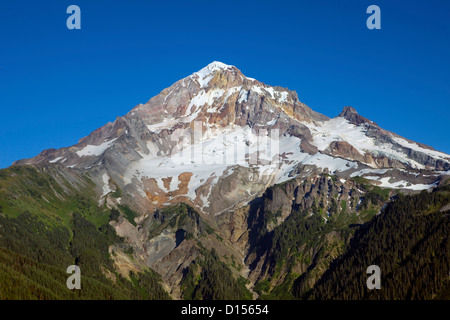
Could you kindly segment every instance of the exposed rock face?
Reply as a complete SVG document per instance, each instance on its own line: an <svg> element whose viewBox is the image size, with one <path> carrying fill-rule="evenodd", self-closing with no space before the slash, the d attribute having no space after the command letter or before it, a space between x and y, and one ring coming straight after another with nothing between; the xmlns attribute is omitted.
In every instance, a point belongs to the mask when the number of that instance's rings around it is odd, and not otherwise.
<svg viewBox="0 0 450 320"><path fill-rule="evenodd" d="M255 252L253 231L267 214L274 216L262 226L265 232L273 230L293 212L320 206L323 219L327 219L327 210L346 203L347 211L356 213L357 199L362 195L348 177L363 177L375 185L406 190L422 190L432 188L445 178L450 168L450 156L387 131L360 115L351 107L345 107L338 117L330 119L300 102L296 92L276 86L270 86L245 76L236 67L214 62L201 70L175 83L147 102L134 107L129 113L98 129L72 147L45 150L34 158L17 161L15 165L27 164L47 168L73 186L80 184L79 176L88 177L93 182L100 204L104 203L110 208L126 204L141 215L134 219L135 225L122 217L112 225L134 250L134 262L118 248L115 263L122 270L138 270L143 266L149 266L161 274L172 295L181 298L179 285L184 269L201 254L202 248L214 248L223 256L233 257L252 266L252 270L241 269L237 272L255 282L273 273L273 264L268 260L271 252ZM181 222L176 218L162 214L160 210L181 203L189 204L201 215L191 215ZM219 230L220 236L208 233L209 227ZM295 265L298 274L309 266ZM329 244L340 237L329 233Z"/></svg>
<svg viewBox="0 0 450 320"><path fill-rule="evenodd" d="M260 194L269 186L295 176L298 167L313 165L326 171L353 174L352 168L359 169L374 168L423 169L443 171L450 169L449 155L438 152L429 147L409 141L383 129L371 121L359 115L353 107L345 107L337 118L330 119L318 113L299 101L297 93L280 87L272 87L245 76L236 67L214 62L198 72L175 83L144 104L138 105L127 114L96 130L72 147L46 150L34 158L18 161L14 164L53 164L89 172L92 178L99 186L99 196L105 196L104 191L121 189L124 195L120 200L142 212L151 211L166 205L181 202L188 203L201 212L217 215L247 203ZM260 156L270 152L255 141L262 136L269 136L276 132L280 138L278 154L273 154L264 161ZM243 163L222 155L229 155L231 149L242 154ZM267 167L275 157L282 161L279 166ZM339 158L351 161L342 168ZM320 157L320 153L329 154L332 158ZM194 159L186 158L187 153L194 154Z"/></svg>
<svg viewBox="0 0 450 320"><path fill-rule="evenodd" d="M353 107L349 106L345 106L343 110L338 116L343 118L347 120L351 123L356 125L360 125L366 123L377 125L375 123L364 117L358 114L356 110Z"/></svg>
<svg viewBox="0 0 450 320"><path fill-rule="evenodd" d="M220 140L225 135L234 136L236 127L249 129L251 135L258 136L264 130L279 129L279 136L286 134L298 138L298 144L306 153L317 154L317 148L310 144L311 136L308 128L299 121L327 120L328 118L314 111L300 102L296 93L280 87L271 87L252 79L245 77L236 67L214 62L198 72L177 82L144 104L138 105L126 115L96 130L74 146L57 150L52 149L44 151L35 158L19 161L14 164L29 164L54 163L91 172L95 181L103 188L104 182L100 177L107 173L109 181L127 193L121 200L132 205L140 211L154 209L168 203L185 202L194 206L200 211L217 214L238 204L248 202L251 198L264 191L267 186L278 180L276 176L280 170L269 172L247 166L243 167L228 161L219 167L211 166L210 173L201 177L195 174L196 168L189 167L155 177L151 173L154 165L167 168L170 164L162 163L179 150L180 143L192 134L196 122L200 122L200 129L202 141ZM241 132L237 146L241 149L240 143L250 145L246 132ZM245 150L244 158L257 157L257 151ZM242 184L241 177L252 175L248 185ZM214 197L220 201L209 202L209 197ZM147 164L147 160L154 160L159 163Z"/></svg>
<svg viewBox="0 0 450 320"><path fill-rule="evenodd" d="M352 145L345 141L332 141L329 146L329 153L335 156L346 157L350 157L355 160L363 162L366 162L363 160L365 160L364 156L359 153L357 149L352 146Z"/></svg>
<svg viewBox="0 0 450 320"><path fill-rule="evenodd" d="M254 204L254 215L251 221L250 233L271 235L268 231L283 223L292 212L312 211L326 221L334 216L344 215L348 216L354 215L356 222L361 219L362 212L358 207L365 195L353 180L337 179L322 175L317 177L299 177L290 181L283 185L278 185L268 189L264 194L261 201ZM248 278L253 282L259 282L270 278L272 283L281 284L288 270L275 270L275 266L279 261L273 261L274 251L279 250L275 243L265 243L270 240L250 237L250 248L245 262L252 267ZM318 247L309 249L304 248L303 257L308 256L312 258L321 250L326 250L325 259L325 264L330 262L339 253L329 248L342 240L337 232L330 232L322 242L323 248ZM308 280L311 285L316 281L322 267L317 264L308 265L297 261L290 265L299 274L310 272L315 275Z"/></svg>

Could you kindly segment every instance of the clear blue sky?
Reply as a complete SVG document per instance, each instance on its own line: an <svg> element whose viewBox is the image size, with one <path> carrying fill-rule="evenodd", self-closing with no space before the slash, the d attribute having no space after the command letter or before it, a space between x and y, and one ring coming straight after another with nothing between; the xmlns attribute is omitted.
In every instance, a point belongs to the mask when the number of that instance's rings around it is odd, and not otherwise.
<svg viewBox="0 0 450 320"><path fill-rule="evenodd" d="M44 149L70 146L97 128L125 114L135 105L145 102L176 81L200 69L215 60L237 66L246 75L271 85L279 85L297 91L301 100L315 110L331 117L338 115L344 106L349 105L384 128L416 141L428 144L439 150L450 153L450 1L438 0L416 1L345 0L299 1L195 1L98 1L93 0L23 1L0 1L0 168L7 167L15 160L34 156ZM66 9L71 3L81 7L81 30L68 30L66 26ZM381 30L368 30L366 26L366 9L371 3L381 7Z"/></svg>

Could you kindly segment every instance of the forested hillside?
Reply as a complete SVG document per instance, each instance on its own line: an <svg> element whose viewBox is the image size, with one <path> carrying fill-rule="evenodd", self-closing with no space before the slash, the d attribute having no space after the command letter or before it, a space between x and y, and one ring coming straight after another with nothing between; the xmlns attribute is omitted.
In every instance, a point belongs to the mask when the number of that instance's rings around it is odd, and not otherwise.
<svg viewBox="0 0 450 320"><path fill-rule="evenodd" d="M384 211L359 229L351 241L346 253L333 262L331 266L317 283L312 291L304 296L310 299L450 299L449 291L450 283L450 211L448 205L450 201L450 185L436 189L431 193L424 191L417 195L404 196L400 195L386 207ZM374 264L381 268L381 290L368 290L366 284L367 275L366 268Z"/></svg>
<svg viewBox="0 0 450 320"><path fill-rule="evenodd" d="M92 191L92 183L87 176L79 175L52 175L45 169L41 170L31 167L12 167L0 171L0 299L166 299L170 297L161 285L160 277L149 269L144 272L124 277L115 271L108 249L110 245L123 242L108 222L117 218L117 210L110 210L105 207L99 207ZM81 290L69 290L66 286L66 280L71 275L66 273L67 266L78 264L81 269ZM76 179L79 187L74 189L66 179Z"/></svg>
<svg viewBox="0 0 450 320"><path fill-rule="evenodd" d="M74 213L73 222L73 227L71 231L62 227L51 229L29 213L24 213L15 218L6 218L0 215L0 268L1 272L0 283L0 299L165 299L169 298L168 294L161 286L159 276L150 270L144 273L132 274L129 280L114 271L108 252L108 247L110 243L121 241L109 225L104 225L98 229L78 213ZM66 286L66 280L71 275L66 273L66 267L75 264L79 265L81 270L81 290L69 290Z"/></svg>
<svg viewBox="0 0 450 320"><path fill-rule="evenodd" d="M54 178L42 171L29 167L0 170L0 299L168 299L167 284L160 275L139 261L132 245L117 234L114 228L118 222L145 230L148 241L160 241L161 248L172 240L178 250L193 253L180 266L180 277L175 283L179 286L181 299L311 299L450 299L450 240L450 185L442 185L431 192L427 191L412 195L405 195L371 185L363 177L346 180L325 174L309 180L294 179L272 187L250 204L243 223L247 224L248 243L245 261L249 270L248 280L243 277L241 262L225 253L230 244L223 234L204 220L196 210L185 204L170 206L154 212L141 222L135 219L140 214L125 205L110 209L96 201L89 190L91 184L87 176L73 177L80 181L79 188L61 188ZM81 267L82 290L70 290L66 288L67 266L75 264ZM378 265L381 270L381 290L368 290L366 286L368 265ZM110 249L112 245L132 263L130 270L139 266L139 271L120 273L113 257L118 252ZM169 267L173 261L169 259L165 261Z"/></svg>

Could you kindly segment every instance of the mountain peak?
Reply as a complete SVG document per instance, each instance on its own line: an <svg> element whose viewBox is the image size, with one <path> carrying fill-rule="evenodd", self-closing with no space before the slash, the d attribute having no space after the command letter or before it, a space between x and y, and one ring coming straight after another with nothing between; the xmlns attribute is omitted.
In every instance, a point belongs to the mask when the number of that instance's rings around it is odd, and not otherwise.
<svg viewBox="0 0 450 320"><path fill-rule="evenodd" d="M217 71L230 71L239 70L235 67L218 61L213 61L205 67L198 71L194 73L189 77L194 78L195 78L199 84L201 88L206 87L211 79L212 79Z"/></svg>
<svg viewBox="0 0 450 320"><path fill-rule="evenodd" d="M353 107L349 106L345 106L343 109L343 110L339 115L339 117L343 117L345 118L351 115L358 115L358 112Z"/></svg>
<svg viewBox="0 0 450 320"><path fill-rule="evenodd" d="M204 77L209 75L215 72L216 71L231 71L236 68L235 67L235 66L226 64L218 61L213 61L205 67L200 70L199 71L194 73L200 76L200 75Z"/></svg>
<svg viewBox="0 0 450 320"><path fill-rule="evenodd" d="M364 123L368 123L376 125L374 122L358 114L358 113L355 108L354 108L350 106L345 106L347 107L344 107L342 112L337 117L341 117L347 120L351 123L355 125L358 125Z"/></svg>
<svg viewBox="0 0 450 320"><path fill-rule="evenodd" d="M271 86L246 77L234 66L214 61L199 71L175 83L150 99L147 103L138 105L125 115L95 131L75 145L67 148L46 151L34 158L20 161L14 164L55 164L72 169L91 171L95 166L99 194L105 197L114 183L109 184L106 174L130 195L129 202L146 211L180 201L185 201L195 206L199 211L211 214L220 214L233 205L237 206L263 191L267 185L285 182L313 166L319 171L325 169L346 178L384 168L448 170L450 166L450 156L423 147L381 129L373 122L359 115L353 107L346 106L334 120L318 113L299 101L296 92L277 86ZM394 187L399 186L411 176L411 188L429 188L435 181L433 174L420 180L414 175L398 174ZM258 171L258 178L239 185L238 190L230 193L222 182L228 185L231 178L237 184L246 173ZM391 186L385 178L381 176L377 183ZM212 201L218 197L225 200L220 202ZM272 142L279 146L272 149ZM248 191L249 183L253 188Z"/></svg>
<svg viewBox="0 0 450 320"><path fill-rule="evenodd" d="M228 69L233 67L235 66L229 65L228 65L219 61L213 61L204 68L203 69L207 68L208 69L212 71L218 70L220 69L225 70L223 69Z"/></svg>

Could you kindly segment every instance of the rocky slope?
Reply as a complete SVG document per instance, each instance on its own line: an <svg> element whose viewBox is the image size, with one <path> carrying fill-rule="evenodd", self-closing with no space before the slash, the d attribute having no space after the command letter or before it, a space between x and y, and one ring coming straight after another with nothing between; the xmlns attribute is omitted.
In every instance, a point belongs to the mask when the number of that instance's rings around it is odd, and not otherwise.
<svg viewBox="0 0 450 320"><path fill-rule="evenodd" d="M147 102L137 106L124 116L96 130L72 147L45 150L36 157L15 162L13 166L31 166L40 174L48 174L53 177L41 198L32 202L49 211L53 200L73 197L80 191L105 212L116 209L120 216L108 222L127 244L112 244L109 249L116 268L123 276L150 268L158 272L173 298L185 298L181 283L187 283L186 274L197 274L190 266L196 261L205 261L223 269L216 261L216 253L239 280L246 277L249 290L254 287L258 294L267 294L273 289L293 285L293 274L304 274L303 281L296 282L298 290L307 290L325 270L328 263L341 253L353 231L349 225L363 224L377 214L393 194L399 191L410 192L431 189L444 182L449 176L450 156L387 131L360 115L352 107L347 107L336 117L330 119L301 103L296 92L284 88L270 86L243 75L238 68L215 61L201 70L175 83ZM30 208L23 203L23 195L8 189L3 203L4 213ZM304 223L311 223L316 233L310 235L312 239L283 238L284 233L304 228ZM230 280L230 286L247 297L246 289ZM61 215L68 221L74 207L68 207ZM282 254L273 248L284 247Z"/></svg>
<svg viewBox="0 0 450 320"><path fill-rule="evenodd" d="M38 165L50 163L82 171L89 171L97 185L97 193L101 198L117 188L123 189L121 201L141 211L151 210L179 202L186 202L201 212L215 215L240 207L264 192L268 186L288 180L304 167L310 165L344 177L364 175L380 186L418 190L430 188L438 181L441 174L450 169L450 156L387 131L360 115L352 107L346 107L338 117L331 119L314 111L300 102L296 92L279 87L273 87L244 76L236 67L214 62L201 70L177 82L144 104L138 105L127 114L98 129L75 145L67 148L46 150L32 159L17 161L15 165L29 164ZM210 201L219 197L222 201Z"/></svg>

